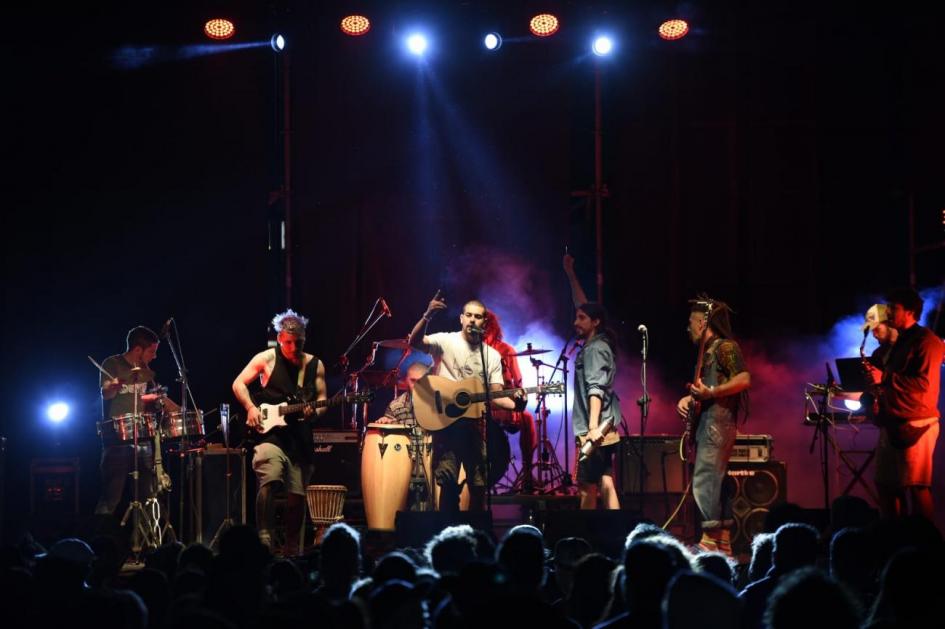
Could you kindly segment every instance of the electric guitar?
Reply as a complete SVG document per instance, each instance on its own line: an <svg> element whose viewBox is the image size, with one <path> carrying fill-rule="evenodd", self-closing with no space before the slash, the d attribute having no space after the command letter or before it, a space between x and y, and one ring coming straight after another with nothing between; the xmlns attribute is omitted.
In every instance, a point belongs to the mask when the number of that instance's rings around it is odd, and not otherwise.
<svg viewBox="0 0 945 629"><path fill-rule="evenodd" d="M330 407L351 403L366 403L372 401L374 397L374 390L365 390L351 393L345 396L335 396L323 400L293 403L287 402L278 405L268 404L261 404L257 407L259 411L260 421L257 432L263 435L276 427L288 425L286 421L285 416L302 412L307 408L316 409ZM299 421L303 421L311 418L304 418Z"/></svg>
<svg viewBox="0 0 945 629"><path fill-rule="evenodd" d="M701 410L701 402L690 396L685 423L685 429L680 441L679 452L681 460L693 463L695 462L696 436ZM701 374L705 355L706 339L713 307L712 301L707 303L706 322L700 337L699 352L694 374L693 383L701 383ZM687 385L687 391L691 388Z"/></svg>
<svg viewBox="0 0 945 629"><path fill-rule="evenodd" d="M414 413L420 426L429 431L443 430L462 417L479 418L484 412L484 404L486 397L482 379L476 378L468 378L461 381L453 381L443 377L432 375L427 375L417 381L412 394ZM533 387L492 391L488 392L489 399L512 397L518 390L523 390L526 395L534 393L553 394L563 394L565 383L557 382Z"/></svg>

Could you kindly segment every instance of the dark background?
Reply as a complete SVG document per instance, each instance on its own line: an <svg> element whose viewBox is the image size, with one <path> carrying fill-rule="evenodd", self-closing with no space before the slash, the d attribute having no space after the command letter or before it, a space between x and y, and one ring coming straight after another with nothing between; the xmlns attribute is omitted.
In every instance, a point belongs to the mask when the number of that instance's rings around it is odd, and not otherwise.
<svg viewBox="0 0 945 629"><path fill-rule="evenodd" d="M593 294L593 207L575 193L593 184L594 62L587 45L603 24L618 38L617 54L601 62L605 181L610 194L604 205L605 298L626 349L636 348L639 321L651 328L654 368L668 388L653 420L675 432L670 410L692 365L692 350L683 337L687 298L703 289L735 305L738 334L779 374L795 376L833 357L819 344L842 318L861 313L889 287L909 283L909 206L915 207L918 244L941 242L945 186L945 61L940 8L867 7L861 3L749 2L673 3L574 2L206 3L179 7L118 4L17 13L10 21L7 58L8 198L5 204L3 377L6 405L0 431L7 438L6 513L24 510L29 461L34 457L81 456L84 508L90 510L97 491L97 375L87 360L123 351L125 331L139 323L156 329L175 316L197 401L207 409L230 400L229 384L251 355L267 345L269 318L287 304L273 223L285 207L278 194L282 170L282 87L286 60L264 46L187 57L188 46L204 44L202 22L218 8L237 22L237 42L265 42L279 28L290 42L293 307L311 317L307 347L332 365L354 336L378 295L385 295L395 315L375 327L372 339L404 336L439 287L454 308L433 325L450 330L461 300L481 293L519 332L535 321L566 339L573 310L559 262L565 246L575 255L586 290ZM790 498L807 506L819 505L814 458L804 461L809 429L761 422L747 432L798 433ZM402 54L401 39L414 24L426 26L435 38L423 64ZM538 41L526 32L533 7L558 13L563 29L553 38ZM918 287L942 286L942 250L917 257ZM690 17L694 32L678 43L656 37L659 22L675 13ZM346 38L336 26L349 9L361 9L375 24L366 37ZM57 429L44 420L48 401L70 400L73 415ZM154 365L175 398L174 365L164 343ZM507 40L497 55L485 52L479 43L486 30L500 30ZM765 402L797 411L802 399L769 399ZM138 68L123 67L129 59L148 60ZM351 355L358 365L366 348L360 345Z"/></svg>

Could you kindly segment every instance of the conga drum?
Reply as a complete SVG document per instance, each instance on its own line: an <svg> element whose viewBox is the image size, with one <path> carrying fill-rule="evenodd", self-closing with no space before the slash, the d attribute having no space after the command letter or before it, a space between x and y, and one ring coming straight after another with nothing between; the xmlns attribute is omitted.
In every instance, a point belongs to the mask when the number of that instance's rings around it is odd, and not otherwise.
<svg viewBox="0 0 945 629"><path fill-rule="evenodd" d="M406 508L412 466L408 447L410 441L408 428L401 424L388 424L370 423L367 427L362 450L361 471L362 490L366 520L369 529L394 530L396 512Z"/></svg>

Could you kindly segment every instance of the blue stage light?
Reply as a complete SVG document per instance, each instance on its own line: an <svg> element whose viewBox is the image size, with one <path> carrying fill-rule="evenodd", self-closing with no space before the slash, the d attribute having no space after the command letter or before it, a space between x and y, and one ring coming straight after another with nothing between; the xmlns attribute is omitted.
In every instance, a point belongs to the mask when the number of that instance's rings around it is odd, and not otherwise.
<svg viewBox="0 0 945 629"><path fill-rule="evenodd" d="M613 42L611 38L607 36L599 36L594 39L592 47L593 53L598 56L605 56L611 53L613 46Z"/></svg>
<svg viewBox="0 0 945 629"><path fill-rule="evenodd" d="M69 413L69 405L64 402L57 402L49 405L46 413L49 420L54 423L61 423L66 419Z"/></svg>
<svg viewBox="0 0 945 629"><path fill-rule="evenodd" d="M272 48L275 52L282 52L285 47L285 39L283 35L279 34L274 34L270 40L270 44Z"/></svg>
<svg viewBox="0 0 945 629"><path fill-rule="evenodd" d="M496 50L500 48L502 44L502 38L498 33L494 32L490 32L485 36L483 41L485 48L491 51Z"/></svg>
<svg viewBox="0 0 945 629"><path fill-rule="evenodd" d="M421 56L426 50L428 46L428 42L425 36L418 33L414 33L407 37L406 44L408 49L413 55Z"/></svg>

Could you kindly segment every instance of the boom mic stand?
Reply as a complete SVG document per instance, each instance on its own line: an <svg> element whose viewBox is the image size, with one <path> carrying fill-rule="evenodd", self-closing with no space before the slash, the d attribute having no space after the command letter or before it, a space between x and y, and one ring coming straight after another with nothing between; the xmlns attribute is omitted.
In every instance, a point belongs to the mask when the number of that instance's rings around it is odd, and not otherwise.
<svg viewBox="0 0 945 629"><path fill-rule="evenodd" d="M344 382L343 395L347 396L351 392L356 393L358 389L358 378L363 368L348 377L349 354L360 341L364 339L377 323L383 318L392 316L383 299L379 297L375 302L362 327L348 347L339 358L336 364L344 376ZM357 405L355 405L349 425L350 428L356 428L357 414ZM342 405L342 428L345 423L345 405ZM380 313L375 313L381 305Z"/></svg>
<svg viewBox="0 0 945 629"><path fill-rule="evenodd" d="M645 429L648 418L649 404L651 400L648 394L647 379L648 333L646 327L642 325L637 329L643 334L641 353L642 359L641 372L642 396L636 401L640 409L640 439L639 462L639 491L638 502L641 515L644 511L644 497L646 466L645 463L645 440L644 442Z"/></svg>
<svg viewBox="0 0 945 629"><path fill-rule="evenodd" d="M179 470L179 477L182 487L186 484L186 479L192 479L192 461L185 464L185 454L191 450L191 445L187 419L188 399L192 405L195 413L199 412L189 385L188 372L184 360L181 348L179 332L175 320L172 316L162 330L162 334L166 340L179 374L178 381L181 386L181 438L178 445ZM185 491L179 491L179 508L178 521L181 532L185 530ZM199 507L191 495L192 511ZM174 339L170 335L171 324L173 324L174 332Z"/></svg>

